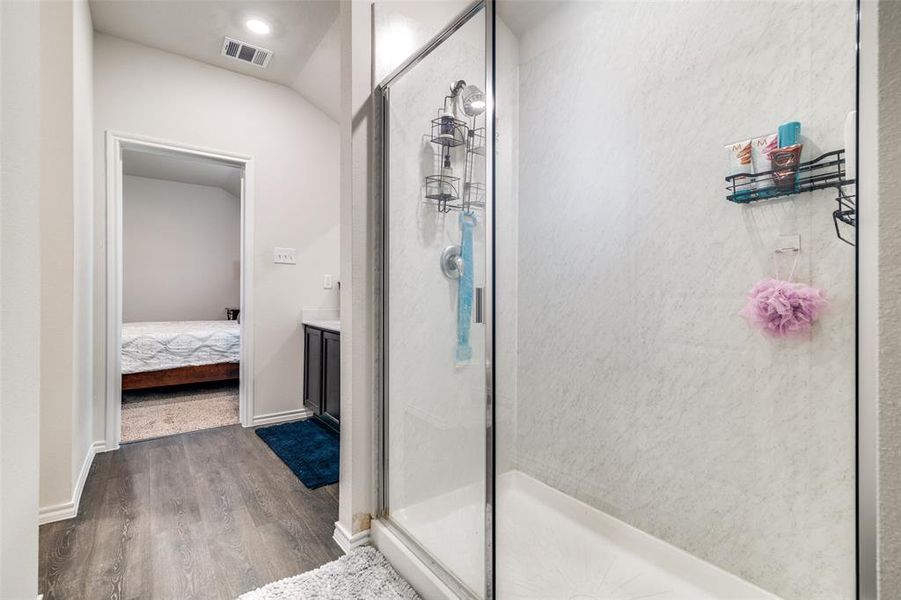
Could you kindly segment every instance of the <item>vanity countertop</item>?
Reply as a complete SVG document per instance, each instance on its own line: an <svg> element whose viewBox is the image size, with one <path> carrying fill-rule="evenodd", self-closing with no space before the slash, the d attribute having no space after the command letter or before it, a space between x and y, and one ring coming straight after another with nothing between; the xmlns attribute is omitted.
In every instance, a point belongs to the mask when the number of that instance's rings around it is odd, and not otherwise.
<svg viewBox="0 0 901 600"><path fill-rule="evenodd" d="M332 320L310 319L303 319L301 324L315 327L321 329L340 333L340 320Z"/></svg>

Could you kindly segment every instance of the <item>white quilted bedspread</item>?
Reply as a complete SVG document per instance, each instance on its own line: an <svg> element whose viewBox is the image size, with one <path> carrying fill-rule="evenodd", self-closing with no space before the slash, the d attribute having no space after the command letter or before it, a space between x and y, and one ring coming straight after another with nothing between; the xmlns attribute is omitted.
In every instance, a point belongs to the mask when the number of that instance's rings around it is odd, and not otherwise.
<svg viewBox="0 0 901 600"><path fill-rule="evenodd" d="M236 363L240 361L240 324L236 321L183 321L179 322L144 322L124 323L122 330L122 374L153 371L188 366L196 366L230 362Z"/></svg>

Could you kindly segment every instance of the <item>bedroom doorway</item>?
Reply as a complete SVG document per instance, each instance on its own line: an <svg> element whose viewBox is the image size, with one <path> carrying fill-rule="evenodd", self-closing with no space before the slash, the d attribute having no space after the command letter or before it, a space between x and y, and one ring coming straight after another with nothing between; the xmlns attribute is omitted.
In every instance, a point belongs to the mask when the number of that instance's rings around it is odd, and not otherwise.
<svg viewBox="0 0 901 600"><path fill-rule="evenodd" d="M251 311L250 294L252 231L252 158L109 132L107 136L107 447L116 449L120 444L252 421Z"/></svg>

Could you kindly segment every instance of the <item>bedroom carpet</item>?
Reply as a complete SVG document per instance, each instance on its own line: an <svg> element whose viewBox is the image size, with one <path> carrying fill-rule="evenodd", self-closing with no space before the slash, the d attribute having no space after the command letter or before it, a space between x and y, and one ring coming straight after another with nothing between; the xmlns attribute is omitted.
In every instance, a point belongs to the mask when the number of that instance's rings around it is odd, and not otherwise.
<svg viewBox="0 0 901 600"><path fill-rule="evenodd" d="M399 576L382 554L372 547L366 546L355 549L350 553L313 571L275 582L241 596L238 600L417 600L421 598L406 581Z"/></svg>
<svg viewBox="0 0 901 600"><path fill-rule="evenodd" d="M127 443L239 423L238 385L234 383L171 391L132 391L123 393L121 443Z"/></svg>

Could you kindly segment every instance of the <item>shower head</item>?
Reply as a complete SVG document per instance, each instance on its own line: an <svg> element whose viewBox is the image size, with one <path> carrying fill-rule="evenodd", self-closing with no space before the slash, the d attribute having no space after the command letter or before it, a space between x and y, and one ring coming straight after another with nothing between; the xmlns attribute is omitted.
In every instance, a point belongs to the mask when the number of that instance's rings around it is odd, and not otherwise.
<svg viewBox="0 0 901 600"><path fill-rule="evenodd" d="M464 113L468 116L473 117L482 114L487 108L484 91L472 84L465 86L460 94L460 98Z"/></svg>

